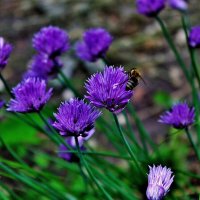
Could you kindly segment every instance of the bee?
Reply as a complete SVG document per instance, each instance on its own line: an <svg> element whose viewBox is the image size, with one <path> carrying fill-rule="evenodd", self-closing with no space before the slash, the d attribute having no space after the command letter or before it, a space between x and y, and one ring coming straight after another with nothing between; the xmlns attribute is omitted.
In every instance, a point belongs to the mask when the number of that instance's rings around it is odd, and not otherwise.
<svg viewBox="0 0 200 200"><path fill-rule="evenodd" d="M129 90L133 90L139 83L139 79L141 79L145 84L145 82L142 77L138 70L136 69L138 68L132 68L128 73L127 71L128 75L128 79L126 87L127 92Z"/></svg>
<svg viewBox="0 0 200 200"><path fill-rule="evenodd" d="M113 89L114 89L118 86L120 86L126 83L126 89L127 91L132 90L139 84L139 79L140 79L146 84L144 80L141 75L137 69L138 68L132 68L130 71L126 72L128 76L128 79L122 82L123 83L118 83L113 85Z"/></svg>

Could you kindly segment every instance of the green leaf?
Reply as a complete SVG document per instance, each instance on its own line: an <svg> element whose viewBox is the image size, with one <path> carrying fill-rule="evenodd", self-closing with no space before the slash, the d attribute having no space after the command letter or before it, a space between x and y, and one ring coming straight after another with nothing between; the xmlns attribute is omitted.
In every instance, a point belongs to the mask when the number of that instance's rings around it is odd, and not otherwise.
<svg viewBox="0 0 200 200"><path fill-rule="evenodd" d="M1 129L0 135L5 143L10 145L25 144L38 144L40 141L40 139L37 134L36 130L31 127L23 122L15 118L11 118L5 120L0 123L0 131Z"/></svg>

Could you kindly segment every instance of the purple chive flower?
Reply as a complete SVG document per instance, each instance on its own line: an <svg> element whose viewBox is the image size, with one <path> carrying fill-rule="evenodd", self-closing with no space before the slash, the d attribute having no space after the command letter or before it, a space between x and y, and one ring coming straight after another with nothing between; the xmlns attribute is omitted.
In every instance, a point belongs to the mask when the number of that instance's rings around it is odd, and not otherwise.
<svg viewBox="0 0 200 200"><path fill-rule="evenodd" d="M29 64L29 69L25 75L24 77L26 78L29 77L38 77L44 79L51 78L55 77L58 71L57 68L60 67L58 68L62 67L62 64L58 57L54 59L55 60L49 59L49 57L44 54L39 54L35 56L34 56L32 60L30 66Z"/></svg>
<svg viewBox="0 0 200 200"><path fill-rule="evenodd" d="M70 162L78 162L79 160L79 159L76 155L76 154L68 152L64 152L69 150L71 149L66 146L67 145L62 144L59 146L58 155L58 156ZM76 150L76 145L74 137L68 137L65 141L72 149ZM84 139L83 137L79 136L78 139L80 145ZM80 147L81 151L83 151L87 149L82 145Z"/></svg>
<svg viewBox="0 0 200 200"><path fill-rule="evenodd" d="M173 173L170 168L164 167L160 166L162 165L157 166L157 167L153 165L153 167L148 166L150 170L148 176L148 185L146 193L148 200L161 200L168 192L171 185L173 181L174 176L172 176L172 172Z"/></svg>
<svg viewBox="0 0 200 200"><path fill-rule="evenodd" d="M83 37L83 41L78 42L76 46L76 52L77 56L81 58L83 60L93 62L100 58L104 57L111 44L113 39L112 37L105 29L101 28L91 28L84 33Z"/></svg>
<svg viewBox="0 0 200 200"><path fill-rule="evenodd" d="M119 67L109 66L111 67L106 67L103 72L99 72L91 76L87 81L85 85L87 92L86 98L95 106L101 108L103 107L116 114L120 112L124 109L126 105L129 101L133 94L133 91L129 90L127 92L126 87L126 85L128 80L128 76L125 72L123 68L124 67Z"/></svg>
<svg viewBox="0 0 200 200"><path fill-rule="evenodd" d="M25 79L24 81L19 84L12 90L14 97L15 98L11 99L7 109L8 111L24 113L31 112L37 112L41 110L43 106L44 106L51 96L52 94L52 89L48 89L50 90L46 91L46 83L45 81L38 78L30 78L32 77Z"/></svg>
<svg viewBox="0 0 200 200"><path fill-rule="evenodd" d="M61 55L62 53L66 52L69 48L69 37L66 31L54 26L50 26L46 27L43 27L39 32L34 35L33 42L33 46L39 53L43 53L48 55L50 58L54 58Z"/></svg>
<svg viewBox="0 0 200 200"><path fill-rule="evenodd" d="M12 50L12 46L9 44L5 42L4 38L0 37L0 70L4 69L7 64L9 56L10 56Z"/></svg>
<svg viewBox="0 0 200 200"><path fill-rule="evenodd" d="M182 11L186 11L188 8L188 4L186 0L169 0L169 5L174 9Z"/></svg>
<svg viewBox="0 0 200 200"><path fill-rule="evenodd" d="M0 100L0 109L5 105L5 101L4 100Z"/></svg>
<svg viewBox="0 0 200 200"><path fill-rule="evenodd" d="M195 113L194 107L191 107L191 108L186 104L188 103L177 103L179 104L175 104L171 109L172 110L167 111L162 115L160 117L159 122L166 124L172 125L174 128L181 129L186 128L190 125L194 123Z"/></svg>
<svg viewBox="0 0 200 200"><path fill-rule="evenodd" d="M192 27L189 34L189 38L188 40L190 47L195 48L196 48L200 47L200 26L196 26Z"/></svg>
<svg viewBox="0 0 200 200"><path fill-rule="evenodd" d="M96 119L100 116L101 112L99 111L94 107L89 104L84 103L84 100L72 99L70 101L62 103L58 109L58 112L54 115L57 121L54 122L53 126L57 129L58 129L61 135L72 136L82 136L85 140L89 139L94 132L94 123Z"/></svg>
<svg viewBox="0 0 200 200"><path fill-rule="evenodd" d="M164 9L166 0L136 0L136 6L139 13L149 17L155 17L160 11Z"/></svg>

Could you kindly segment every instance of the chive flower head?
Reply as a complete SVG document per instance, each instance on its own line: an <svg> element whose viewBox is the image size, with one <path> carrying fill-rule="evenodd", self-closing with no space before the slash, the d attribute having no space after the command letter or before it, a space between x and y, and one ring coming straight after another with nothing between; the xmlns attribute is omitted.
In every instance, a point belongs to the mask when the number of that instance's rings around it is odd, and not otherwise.
<svg viewBox="0 0 200 200"><path fill-rule="evenodd" d="M166 1L167 0L136 0L136 6L137 10L139 13L148 17L154 17L158 15L160 11L164 9Z"/></svg>
<svg viewBox="0 0 200 200"><path fill-rule="evenodd" d="M181 103L178 103L173 106L170 110L165 112L164 114L160 116L159 122L162 123L171 125L175 128L180 129L186 128L190 125L194 123L195 119L195 111L194 107L189 107L187 103L185 102Z"/></svg>
<svg viewBox="0 0 200 200"><path fill-rule="evenodd" d="M101 115L101 112L97 110L94 106L85 103L84 100L80 100L75 98L69 101L63 102L58 109L58 112L54 114L56 120L53 124L54 127L59 131L61 135L68 136L74 136L78 137L81 136L86 139L93 134L95 130L94 127L95 120Z"/></svg>
<svg viewBox="0 0 200 200"><path fill-rule="evenodd" d="M29 68L27 72L25 73L24 77L39 77L39 78L47 80L49 78L54 78L57 74L58 71L57 68L61 68L62 67L62 63L59 58L59 57L52 59L51 59L45 54L36 54L38 55L34 56L29 66Z"/></svg>
<svg viewBox="0 0 200 200"><path fill-rule="evenodd" d="M0 70L4 69L8 62L8 59L12 51L12 46L8 43L5 41L3 37L0 37Z"/></svg>
<svg viewBox="0 0 200 200"><path fill-rule="evenodd" d="M67 32L62 29L55 26L46 26L48 27L43 27L39 32L34 35L33 40L33 47L39 52L37 53L42 53L47 54L50 58L54 58L60 55L68 50L70 46L69 43L69 37L67 33Z"/></svg>
<svg viewBox="0 0 200 200"><path fill-rule="evenodd" d="M186 0L169 0L169 4L171 8L181 11L186 11L188 8L188 4Z"/></svg>
<svg viewBox="0 0 200 200"><path fill-rule="evenodd" d="M100 58L105 57L105 55L111 44L113 40L112 36L104 29L102 28L90 28L92 29L88 29L83 35L83 40L78 42L76 45L76 53L79 58L86 61L94 62Z"/></svg>
<svg viewBox="0 0 200 200"><path fill-rule="evenodd" d="M101 108L105 108L112 112L116 114L122 111L131 98L134 92L130 90L126 90L127 80L128 82L128 76L125 72L123 68L124 67L117 67L111 66L109 67L105 67L104 71L102 72L98 72L90 77L86 82L85 86L87 91L87 95L85 97L95 106Z"/></svg>
<svg viewBox="0 0 200 200"><path fill-rule="evenodd" d="M189 33L189 37L188 35L189 39L188 37L189 46L193 48L199 48L200 46L200 26L196 26L192 27Z"/></svg>
<svg viewBox="0 0 200 200"><path fill-rule="evenodd" d="M172 174L173 173L170 168L164 167L160 166L162 165L157 166L157 167L153 165L153 167L149 166L148 183L148 185L146 193L148 200L161 200L169 191L169 189L173 181L174 177Z"/></svg>
<svg viewBox="0 0 200 200"><path fill-rule="evenodd" d="M15 97L10 100L7 110L13 112L27 113L32 112L39 112L42 108L47 102L50 98L52 94L52 89L46 90L46 86L47 88L46 81L38 78L30 78L32 77L25 79L15 87L13 88L12 92L14 96Z"/></svg>

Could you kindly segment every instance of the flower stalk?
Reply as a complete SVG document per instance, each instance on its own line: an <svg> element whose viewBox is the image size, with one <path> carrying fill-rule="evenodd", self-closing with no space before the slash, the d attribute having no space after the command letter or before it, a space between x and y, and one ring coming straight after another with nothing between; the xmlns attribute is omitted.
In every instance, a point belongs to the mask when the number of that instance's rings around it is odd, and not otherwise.
<svg viewBox="0 0 200 200"><path fill-rule="evenodd" d="M86 160L84 158L80 149L78 138L78 137L75 136L74 139L75 137L75 141L78 152L78 154L82 164L83 164L87 171L91 179L96 185L101 192L103 193L107 200L112 200L112 198L104 189L99 183L97 179L94 176L88 165Z"/></svg>
<svg viewBox="0 0 200 200"><path fill-rule="evenodd" d="M76 97L81 97L81 96L78 92L74 87L67 77L65 75L62 70L61 70L58 66L57 69L59 73L59 75L62 77L63 81L63 82L67 88L68 88L73 92Z"/></svg>
<svg viewBox="0 0 200 200"><path fill-rule="evenodd" d="M176 48L176 47L171 37L169 32L161 18L158 16L155 17L155 18L159 24L163 33L164 36L169 45L175 56L177 61L182 69L183 72L189 83L191 84L191 77L186 67L184 62L177 49Z"/></svg>
<svg viewBox="0 0 200 200"><path fill-rule="evenodd" d="M194 142L191 136L190 132L188 128L185 128L185 131L189 141L194 150L195 153L199 161L200 161L200 157L199 152L197 146Z"/></svg>
<svg viewBox="0 0 200 200"><path fill-rule="evenodd" d="M132 160L134 163L136 167L140 173L144 174L138 161L131 148L122 131L117 117L114 113L113 115L114 119L119 132L123 142L128 152L132 159Z"/></svg>

